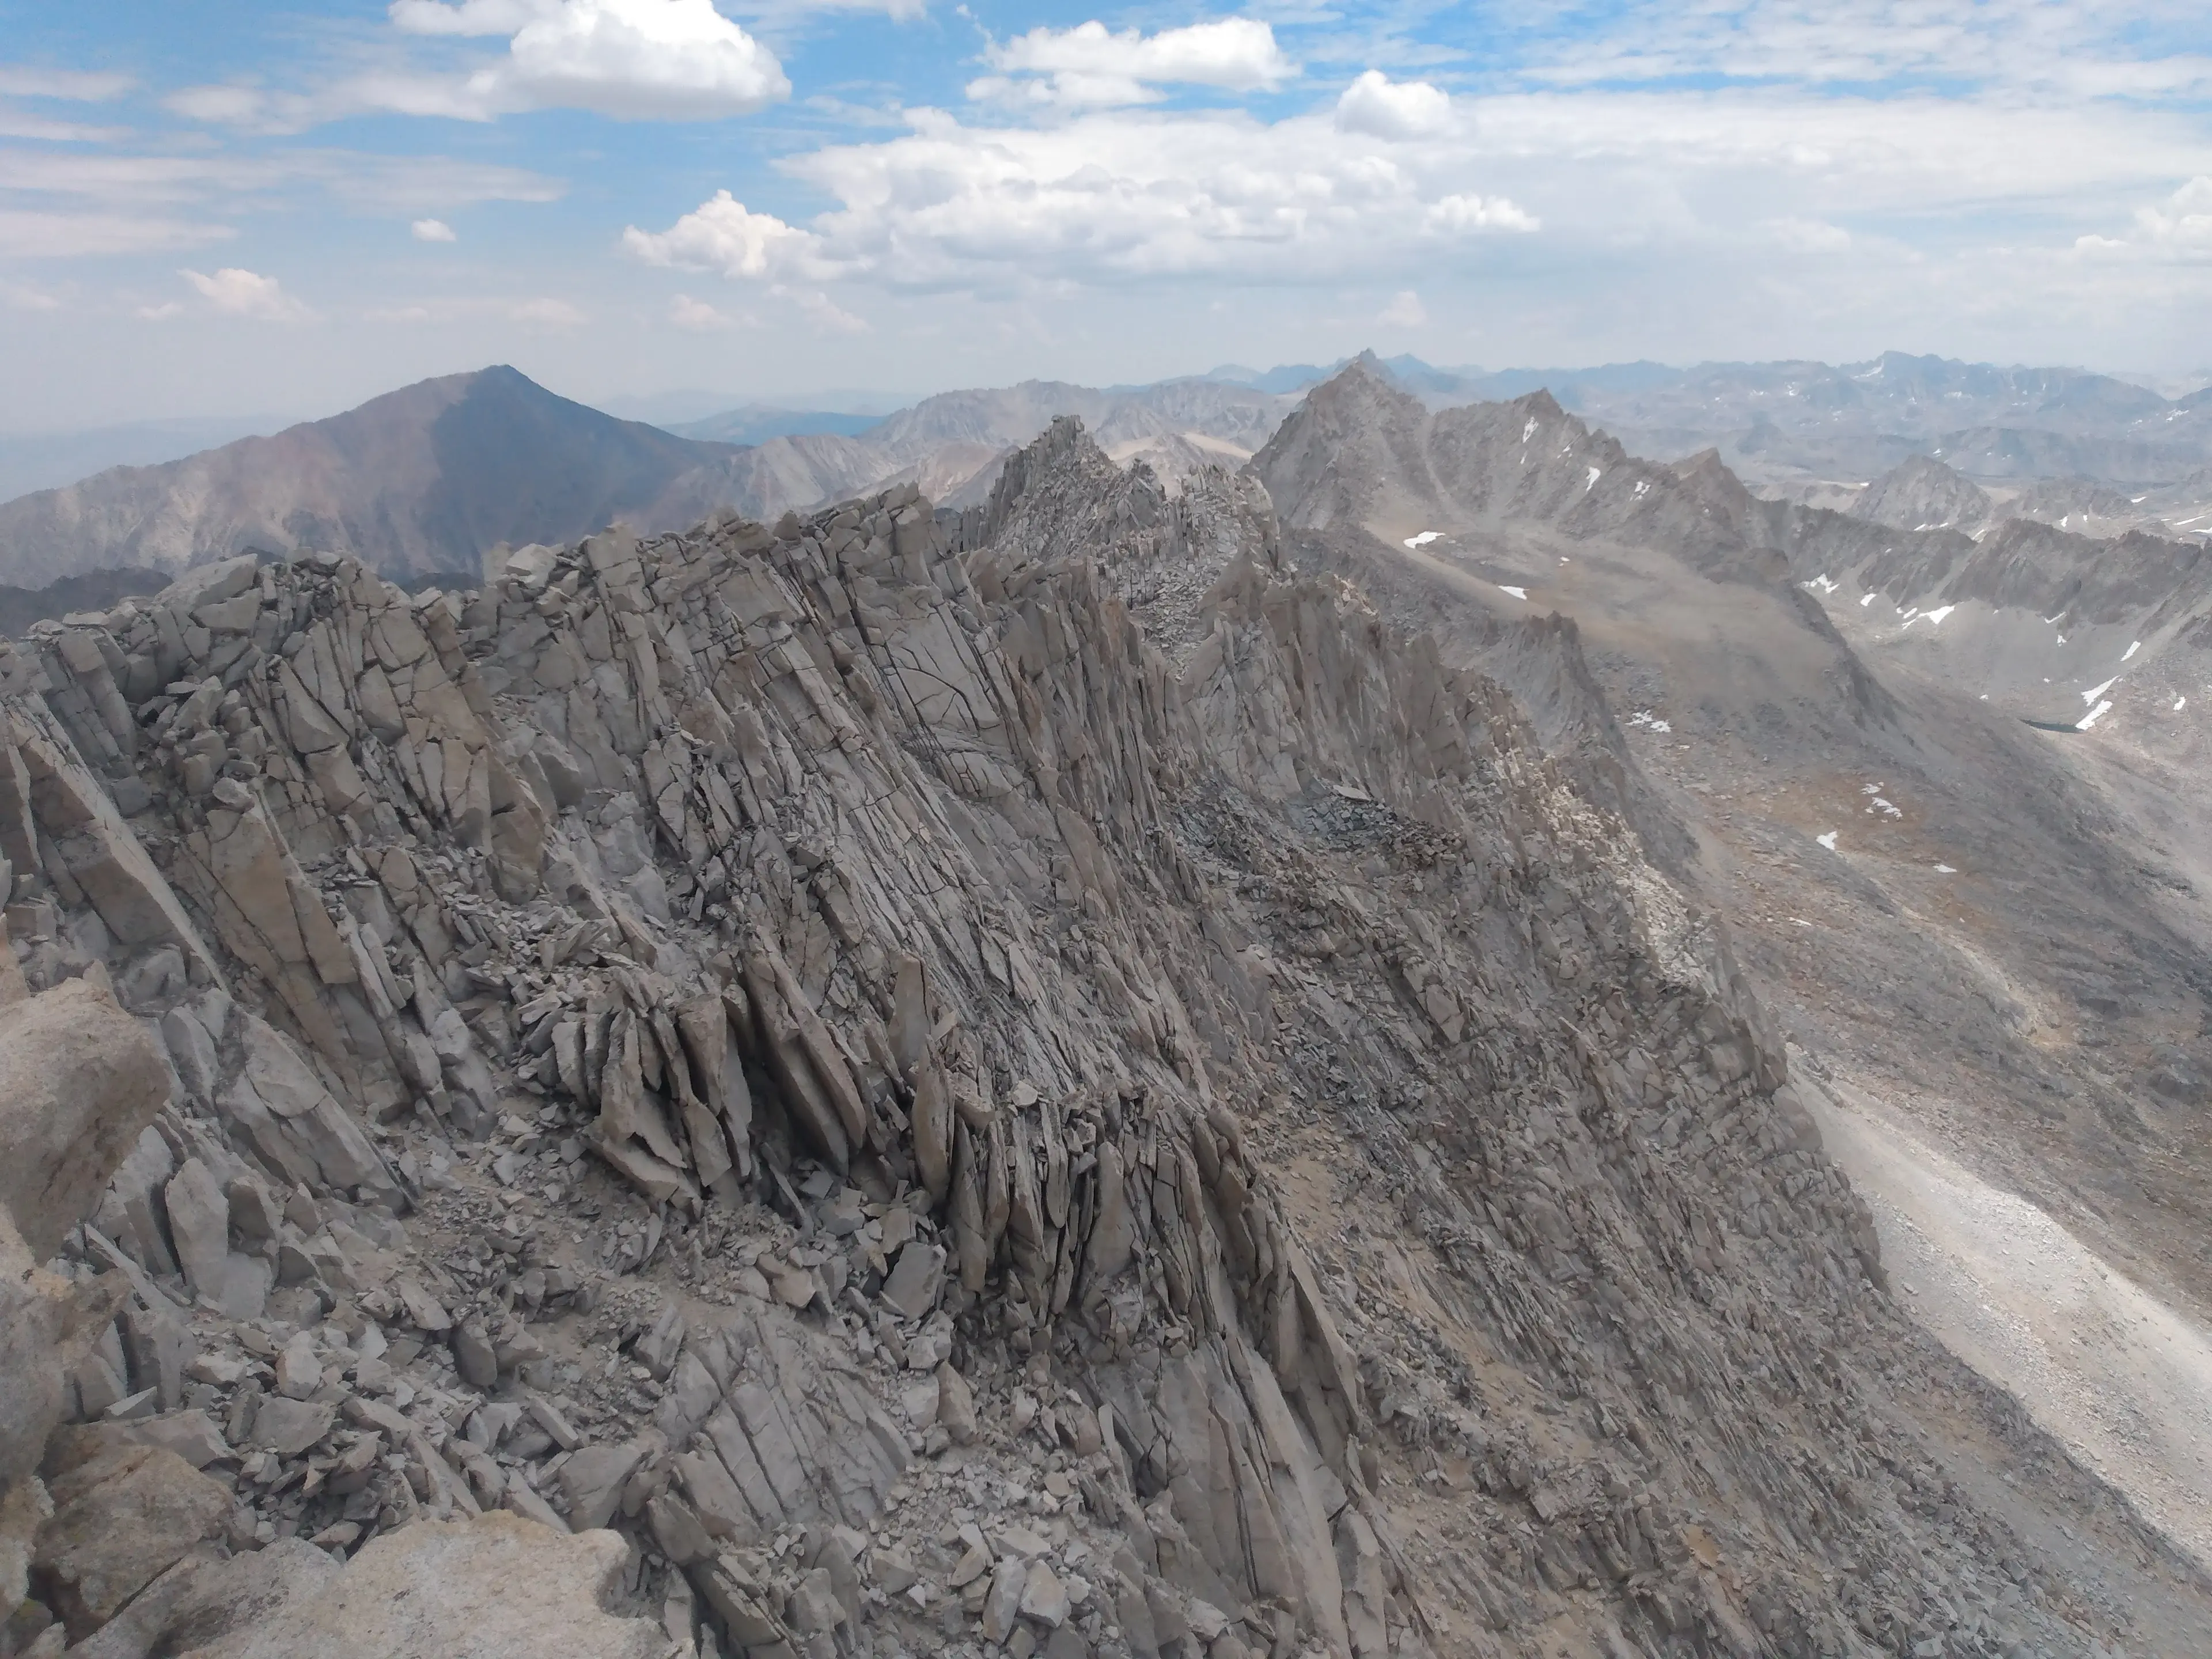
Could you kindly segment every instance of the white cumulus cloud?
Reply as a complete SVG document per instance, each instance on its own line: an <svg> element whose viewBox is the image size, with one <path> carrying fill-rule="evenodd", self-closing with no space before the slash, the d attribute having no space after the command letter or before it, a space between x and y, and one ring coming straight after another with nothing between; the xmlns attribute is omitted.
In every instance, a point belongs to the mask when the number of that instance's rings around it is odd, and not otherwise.
<svg viewBox="0 0 2212 1659"><path fill-rule="evenodd" d="M871 331L871 326L865 319L838 307L826 294L817 291L794 291L778 289L772 291L793 301L818 331L829 334L854 335Z"/></svg>
<svg viewBox="0 0 2212 1659"><path fill-rule="evenodd" d="M313 315L305 305L283 291L277 279L240 268L228 267L207 274L185 268L179 273L216 311L228 315L268 321L300 321Z"/></svg>
<svg viewBox="0 0 2212 1659"><path fill-rule="evenodd" d="M393 0L391 19L403 31L424 34L509 35L507 56L467 76L459 85L434 82L356 82L356 92L404 110L411 96L419 112L491 117L519 109L575 107L626 119L707 119L753 112L787 96L791 87L775 56L707 0L466 0L455 6L432 0Z"/></svg>
<svg viewBox="0 0 2212 1659"><path fill-rule="evenodd" d="M1243 113L1093 112L1040 126L967 125L940 111L912 112L908 133L879 143L832 146L785 161L782 169L838 204L802 226L749 210L725 190L665 231L627 230L623 246L646 262L769 282L860 278L902 288L950 288L1212 276L1291 284L1389 271L1453 239L1538 229L1538 217L1504 194L1477 195L1463 187L1484 164L1450 143L1413 145L1339 131L1326 112L1265 123Z"/></svg>
<svg viewBox="0 0 2212 1659"><path fill-rule="evenodd" d="M725 189L663 233L650 234L631 226L623 232L623 245L630 254L650 264L708 271L732 279L764 279L814 270L820 239L771 215L751 212Z"/></svg>
<svg viewBox="0 0 2212 1659"><path fill-rule="evenodd" d="M295 132L319 124L370 112L477 121L538 109L574 108L629 120L707 120L751 113L789 96L790 84L774 53L703 0L392 0L389 19L404 34L453 38L507 37L504 54L445 72L390 66L365 70L307 91L283 91L238 83L187 86L167 96L165 106L188 118L274 133Z"/></svg>
<svg viewBox="0 0 2212 1659"><path fill-rule="evenodd" d="M708 303L683 294L678 294L672 299L668 310L669 321L677 327L692 331L707 332L726 330L737 325L737 319Z"/></svg>
<svg viewBox="0 0 2212 1659"><path fill-rule="evenodd" d="M1399 292L1377 314L1376 322L1385 326L1417 327L1427 322L1428 314L1417 292L1408 289Z"/></svg>
<svg viewBox="0 0 2212 1659"><path fill-rule="evenodd" d="M424 34L467 36L513 35L531 24L558 13L562 0L460 0L460 3L447 3L445 0L393 0L387 11L392 22L405 32Z"/></svg>
<svg viewBox="0 0 2212 1659"><path fill-rule="evenodd" d="M1193 85L1245 93L1275 89L1296 74L1296 67L1281 52L1267 23L1237 17L1146 34L1134 29L1113 33L1095 20L1063 30L1041 27L987 48L986 61L998 74L977 79L966 88L971 98L1019 100L1068 108L1135 104L1158 100L1162 85Z"/></svg>
<svg viewBox="0 0 2212 1659"><path fill-rule="evenodd" d="M2139 210L2136 216L2139 230L2154 245L2212 253L2212 175L2200 175L2172 193L2165 202Z"/></svg>
<svg viewBox="0 0 2212 1659"><path fill-rule="evenodd" d="M448 224L438 219L427 217L416 220L410 224L410 234L416 240L429 243L450 243L457 240L457 234Z"/></svg>
<svg viewBox="0 0 2212 1659"><path fill-rule="evenodd" d="M1540 228L1540 222L1510 199L1454 192L1441 198L1424 210L1423 223L1431 232L1450 236L1483 231L1532 232Z"/></svg>
<svg viewBox="0 0 2212 1659"><path fill-rule="evenodd" d="M1369 70L1358 77L1340 97L1334 118L1340 131L1399 140L1435 136L1448 131L1452 125L1452 104L1449 94L1425 82L1394 82L1379 70Z"/></svg>

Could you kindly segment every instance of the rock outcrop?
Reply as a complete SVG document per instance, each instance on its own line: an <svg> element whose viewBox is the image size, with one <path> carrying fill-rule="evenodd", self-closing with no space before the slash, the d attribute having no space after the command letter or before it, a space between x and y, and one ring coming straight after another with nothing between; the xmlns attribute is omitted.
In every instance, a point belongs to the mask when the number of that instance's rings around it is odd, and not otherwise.
<svg viewBox="0 0 2212 1659"><path fill-rule="evenodd" d="M76 1364L49 1464L173 1487L175 1520L95 1597L81 1509L48 1522L36 1606L79 1635L159 1644L179 1619L208 1653L542 1651L546 1620L585 1653L1167 1655L1503 1653L1562 1632L1593 1652L1893 1652L1944 1628L2017 1628L2056 1651L2124 1619L2076 1602L2003 1518L1958 1491L1885 1403L1939 1364L1887 1304L1869 1219L1791 1094L1781 1043L1714 929L1542 751L1510 696L1373 616L1356 588L1286 568L1265 490L1212 471L1172 496L1064 422L1007 461L988 504L941 515L905 488L813 515L526 550L484 591L407 598L348 558L208 566L163 595L40 631L0 665L14 776L12 933L30 986L105 975L167 1053L167 1095L58 1265L121 1307ZM253 1627L216 1631L204 1577L301 1541L350 1562L336 1577L275 1568ZM481 1607L483 1642L457 1647L452 1621ZM228 1495L203 1516L179 1468Z"/></svg>
<svg viewBox="0 0 2212 1659"><path fill-rule="evenodd" d="M18 1000L0 1009L0 1620L12 1615L27 1595L38 1539L68 1522L53 1519L56 1500L37 1476L46 1442L67 1410L68 1372L113 1315L115 1304L108 1286L79 1290L41 1266L93 1205L127 1146L143 1131L166 1094L161 1051L116 1004L100 969L25 1000L20 969L0 993Z"/></svg>

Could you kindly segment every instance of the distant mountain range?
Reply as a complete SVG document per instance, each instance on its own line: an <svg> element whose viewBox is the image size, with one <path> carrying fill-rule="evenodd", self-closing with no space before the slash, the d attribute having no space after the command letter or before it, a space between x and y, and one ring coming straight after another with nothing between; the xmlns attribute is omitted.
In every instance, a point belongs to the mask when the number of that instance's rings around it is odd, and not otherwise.
<svg viewBox="0 0 2212 1659"><path fill-rule="evenodd" d="M314 547L356 552L394 577L475 579L496 546L573 539L618 518L647 532L686 526L723 506L762 519L909 480L948 507L986 500L1002 459L1064 413L1078 416L1115 461L1144 460L1171 484L1200 465L1238 465L1265 444L1305 392L1345 364L1251 368L1226 364L1203 375L1106 389L1045 381L942 393L887 415L748 403L665 427L621 419L552 393L505 366L421 382L336 416L151 465L125 465L0 503L0 580L33 586L94 569L175 568L255 548L276 554ZM2212 526L2212 387L2176 399L2110 376L2069 369L2003 368L1894 354L1841 368L1811 362L1709 364L1680 369L1642 361L1576 369L1439 368L1410 356L1359 358L1376 376L1432 410L1510 401L1539 390L1634 454L1668 460L1710 449L1757 491L1892 522L1928 510L1959 527L2011 515L2121 526ZM1871 481L1924 459L1956 484L1920 471L1893 480L1875 506L1854 506ZM184 423L149 423L132 441L146 453L184 440ZM15 442L0 439L0 479Z"/></svg>
<svg viewBox="0 0 2212 1659"><path fill-rule="evenodd" d="M1239 463L1273 431L1293 398L1196 380L1116 392L1043 382L934 397L884 419L745 407L685 426L685 434L612 417L547 391L509 367L418 382L340 415L154 465L114 467L77 483L0 502L0 580L33 586L87 571L131 566L172 569L248 550L323 549L354 552L395 578L443 573L473 582L495 546L572 540L618 519L645 532L692 525L722 506L762 518L909 479L952 505L988 490L1000 458L1064 413L1079 414L1103 443L1135 452L1176 439L1156 459ZM722 432L757 438L744 445L704 435Z"/></svg>
<svg viewBox="0 0 2212 1659"><path fill-rule="evenodd" d="M882 422L881 415L843 413L826 410L797 410L775 405L749 404L698 419L665 425L665 429L684 438L750 447L782 436L799 436L830 434L854 437Z"/></svg>

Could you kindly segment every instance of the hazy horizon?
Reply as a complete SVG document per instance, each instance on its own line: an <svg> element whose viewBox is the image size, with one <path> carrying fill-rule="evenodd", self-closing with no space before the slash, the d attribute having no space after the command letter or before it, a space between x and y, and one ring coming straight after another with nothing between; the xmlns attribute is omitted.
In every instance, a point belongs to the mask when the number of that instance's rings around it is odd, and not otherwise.
<svg viewBox="0 0 2212 1659"><path fill-rule="evenodd" d="M1933 0L1901 15L1890 0L1732 0L1690 10L1638 0L1598 9L1392 3L1193 14L1023 0L261 0L226 6L118 3L16 15L0 80L0 339L12 370L0 428L60 431L142 419L343 409L405 382L501 362L586 403L698 386L776 402L821 386L921 390L1045 379L1135 384L1235 362L1326 362L1368 346L1447 364L1868 359L1883 349L2170 377L2212 339L2212 67L2194 11L2171 0Z"/></svg>
<svg viewBox="0 0 2212 1659"><path fill-rule="evenodd" d="M704 386L678 385L591 393L549 380L520 363L509 364L557 395L619 418L657 425L679 425L751 404L793 411L888 415L934 396L1035 381L1099 386L1148 385L1181 379L1201 379L1224 368L1241 367L1262 375L1298 365L1289 362L1240 365L1224 360L1198 369L1176 368L1145 381L1121 377L1086 380L1049 372L1024 373L1006 380L926 386L903 390L835 386L714 391ZM0 419L0 441L21 445L168 428L234 427L230 436L210 439L215 444L329 418L380 396L427 380L480 371L495 365L484 361L386 384L345 402L299 410L198 409L142 414L125 419L48 426L7 423L24 412L10 407ZM1650 363L1679 372L1739 363L1820 362L1841 369L1849 364L1796 356L1770 359L1710 358L1685 363L1645 357L1550 365L1431 362L1433 369L1472 374L1579 374L1628 363ZM2139 385L2170 398L2212 386L2212 366L2198 371L2160 374L2080 362L1994 362L1993 368L2079 370ZM1356 347L1351 351L1300 360L1326 368L1372 347ZM1969 362L1949 353L1909 353ZM1877 351L1859 362L1887 355Z"/></svg>

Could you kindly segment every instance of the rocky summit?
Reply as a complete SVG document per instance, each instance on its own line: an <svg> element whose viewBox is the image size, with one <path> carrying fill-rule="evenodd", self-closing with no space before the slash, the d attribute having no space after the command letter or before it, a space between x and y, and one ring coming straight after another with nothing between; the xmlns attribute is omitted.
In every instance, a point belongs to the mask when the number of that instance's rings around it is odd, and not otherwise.
<svg viewBox="0 0 2212 1659"><path fill-rule="evenodd" d="M161 593L41 625L0 662L0 843L10 878L1 990L0 1651L41 1655L987 1656L1911 1656L2179 1652L2159 1632L2212 1627L2200 1571L1899 1311L1866 1207L1834 1163L1726 933L1502 687L1391 623L1345 574L1294 566L1258 477L1201 467L1173 495L1064 420L1006 460L988 504L938 512L909 485L767 526L726 514L684 534L525 549L481 592L405 594L349 556L202 565Z"/></svg>

